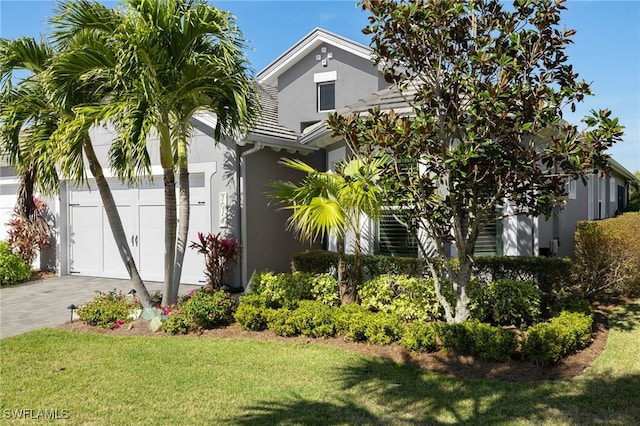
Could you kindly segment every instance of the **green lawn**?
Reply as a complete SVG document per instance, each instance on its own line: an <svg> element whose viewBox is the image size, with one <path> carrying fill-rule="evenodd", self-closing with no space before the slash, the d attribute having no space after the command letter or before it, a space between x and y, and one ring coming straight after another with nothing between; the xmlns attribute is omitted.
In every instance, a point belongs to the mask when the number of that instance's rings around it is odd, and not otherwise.
<svg viewBox="0 0 640 426"><path fill-rule="evenodd" d="M40 410L59 410L54 413L67 418L64 423L102 425L141 424L193 425L216 424L263 425L286 424L323 425L390 424L394 425L439 424L631 425L640 424L640 301L617 309L610 321L611 330L606 351L586 373L573 380L556 382L504 383L446 378L389 361L369 358L336 348L313 344L186 338L121 337L74 333L48 329L1 340L1 404L3 421L25 409L29 424Z"/></svg>

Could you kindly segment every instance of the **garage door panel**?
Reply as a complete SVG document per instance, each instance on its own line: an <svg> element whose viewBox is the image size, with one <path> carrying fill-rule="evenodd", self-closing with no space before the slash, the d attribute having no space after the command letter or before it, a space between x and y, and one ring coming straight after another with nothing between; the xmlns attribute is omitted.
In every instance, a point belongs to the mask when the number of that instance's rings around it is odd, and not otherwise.
<svg viewBox="0 0 640 426"><path fill-rule="evenodd" d="M84 275L101 275L102 269L102 255L103 251L102 238L102 224L100 211L102 207L94 206L72 206L70 214L70 231L69 235L70 241L70 271Z"/></svg>
<svg viewBox="0 0 640 426"><path fill-rule="evenodd" d="M120 255L120 252L112 233L106 212L106 210L102 209L103 221L106 225L102 230L104 245L104 273L108 276L116 278L128 278L128 273ZM119 205L118 210L127 239L126 244L128 244L132 252L135 250L135 236L132 210L134 209L131 205L125 206Z"/></svg>
<svg viewBox="0 0 640 426"><path fill-rule="evenodd" d="M0 224L2 225L0 229L0 240L6 240L8 236L5 224L9 222L13 213L17 200L17 184L2 184L0 187Z"/></svg>
<svg viewBox="0 0 640 426"><path fill-rule="evenodd" d="M144 205L139 207L139 244L138 248L139 252L139 268L142 278L146 280L162 281L164 272L164 206L152 206Z"/></svg>

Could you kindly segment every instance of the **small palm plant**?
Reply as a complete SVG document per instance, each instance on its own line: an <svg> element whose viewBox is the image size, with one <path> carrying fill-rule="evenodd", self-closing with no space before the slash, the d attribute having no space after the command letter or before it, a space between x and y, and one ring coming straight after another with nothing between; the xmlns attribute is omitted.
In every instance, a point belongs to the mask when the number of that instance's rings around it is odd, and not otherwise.
<svg viewBox="0 0 640 426"><path fill-rule="evenodd" d="M238 242L235 238L221 237L220 233L214 235L210 233L206 234L198 232L198 241L192 241L189 247L196 250L205 256L205 273L213 289L220 289L224 284L224 278L230 271L232 265L236 262L239 252L239 247Z"/></svg>

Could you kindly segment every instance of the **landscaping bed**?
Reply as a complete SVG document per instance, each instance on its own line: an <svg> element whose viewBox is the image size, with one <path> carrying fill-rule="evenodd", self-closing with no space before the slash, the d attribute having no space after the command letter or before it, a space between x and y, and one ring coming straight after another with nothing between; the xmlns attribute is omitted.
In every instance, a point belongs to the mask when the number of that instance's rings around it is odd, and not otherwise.
<svg viewBox="0 0 640 426"><path fill-rule="evenodd" d="M416 354L406 350L398 344L381 345L353 342L342 337L322 338L312 338L304 336L282 337L268 330L259 332L244 330L236 323L217 328L173 336L160 331L155 333L150 330L148 321L139 319L115 329L107 329L89 325L81 321L67 322L57 327L69 331L128 336L155 336L159 338L190 338L249 339L329 345L375 357L380 357L400 363L408 363L423 369L451 377L494 380L509 382L521 382L568 379L579 375L594 362L606 347L608 334L607 317L612 307L608 305L599 305L594 313L594 330L592 343L586 348L561 360L557 365L550 367L541 367L529 362L512 361L505 363L488 362L474 357L441 352Z"/></svg>

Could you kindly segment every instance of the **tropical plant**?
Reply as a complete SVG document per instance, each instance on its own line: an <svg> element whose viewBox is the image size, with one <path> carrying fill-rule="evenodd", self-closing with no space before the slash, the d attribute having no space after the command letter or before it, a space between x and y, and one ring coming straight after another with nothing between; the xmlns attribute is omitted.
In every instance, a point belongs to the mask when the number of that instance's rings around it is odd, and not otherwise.
<svg viewBox="0 0 640 426"><path fill-rule="evenodd" d="M163 306L177 301L183 256L186 248L189 222L189 188L187 142L194 113L204 110L216 114L215 140L247 131L255 120L258 110L254 88L243 52L244 40L231 14L209 6L205 0L172 0L146 1L126 0L118 25L113 32L104 35L113 49L114 61L111 70L114 74L117 96L109 98L106 107L96 106L89 112L99 114L115 123L120 135L113 143L110 153L112 165L121 179L134 180L148 163L147 143L150 132L155 131L159 138L159 153L165 181L165 241ZM81 3L75 15L70 7L69 20L79 16L71 30L83 31L95 28L100 16L96 14L80 15L84 11ZM177 168L179 185L180 226L178 230L175 172ZM110 29L97 25L106 32Z"/></svg>
<svg viewBox="0 0 640 426"><path fill-rule="evenodd" d="M558 28L564 0L516 0L511 8L497 0L449 0L443 1L365 0L360 5L371 14L364 32L371 35L375 62L383 68L386 79L403 92L412 109L412 114L397 114L393 111L371 110L359 116L330 114L329 125L354 151L374 156L381 154L393 158L393 171L384 182L388 202L401 206L409 218L405 224L416 236L425 257L433 251L445 267L445 282L450 282L456 295L455 305L445 299L438 263L428 263L447 322L461 322L469 318L469 287L476 242L483 226L514 214L533 216L550 213L563 199L568 181L607 167L607 148L621 139L623 128L608 110L594 112L583 120L586 126L584 131L562 120L562 110L583 100L591 92L589 84L580 80L567 61L566 49L575 31ZM455 247L459 267L454 268L445 260L450 247Z"/></svg>
<svg viewBox="0 0 640 426"><path fill-rule="evenodd" d="M220 233L214 235L210 233L205 235L198 231L198 240L191 243L190 247L205 256L205 273L214 289L220 289L224 284L224 278L230 271L231 266L235 263L239 254L239 248L237 240L233 238L220 237Z"/></svg>
<svg viewBox="0 0 640 426"><path fill-rule="evenodd" d="M41 251L43 247L49 244L51 229L46 217L48 213L46 203L39 199L34 199L34 204L35 208L30 216L24 216L19 207L16 207L7 225L7 232L8 236L7 241L12 250L18 253L23 260L29 265L33 263L37 256Z"/></svg>
<svg viewBox="0 0 640 426"><path fill-rule="evenodd" d="M318 236L325 237L334 234L337 238L338 264L338 280L341 302L345 304L357 301L357 286L362 282L361 241L360 221L364 215L374 219L378 217L382 200L382 193L378 185L386 161L384 157L369 161L356 157L347 162L335 172L324 172L318 171L300 160L284 159L280 162L291 169L307 174L300 184L280 181L271 183L275 190L270 196L285 205L283 209L291 210L292 214L289 218L289 227L294 230L301 240L314 241ZM354 261L355 277L353 281L346 279L345 238L347 230L353 232L355 241L354 250Z"/></svg>

